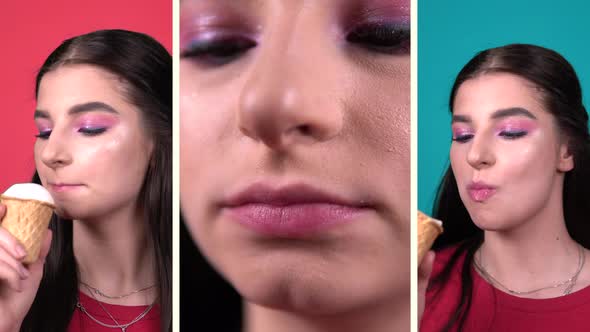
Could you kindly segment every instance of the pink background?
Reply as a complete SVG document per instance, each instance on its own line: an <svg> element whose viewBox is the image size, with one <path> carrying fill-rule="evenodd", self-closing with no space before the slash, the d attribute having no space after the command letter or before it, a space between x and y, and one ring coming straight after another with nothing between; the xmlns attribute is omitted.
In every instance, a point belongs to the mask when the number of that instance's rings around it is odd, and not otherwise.
<svg viewBox="0 0 590 332"><path fill-rule="evenodd" d="M0 55L0 194L13 183L29 182L34 171L33 145L37 131L32 120L35 105L34 94L35 75L45 59L63 40L84 33L101 29L125 29L146 33L158 40L171 52L172 46L172 0L72 0L28 1L4 1L0 7L0 40L2 44Z"/></svg>

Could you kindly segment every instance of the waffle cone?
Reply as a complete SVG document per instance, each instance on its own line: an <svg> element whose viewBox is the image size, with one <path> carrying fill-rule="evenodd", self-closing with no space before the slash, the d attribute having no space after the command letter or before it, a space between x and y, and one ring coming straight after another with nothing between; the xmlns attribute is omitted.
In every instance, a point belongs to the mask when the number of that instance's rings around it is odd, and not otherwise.
<svg viewBox="0 0 590 332"><path fill-rule="evenodd" d="M42 242L47 231L54 207L54 206L48 203L35 200L28 200L0 195L0 202L7 207L5 215L0 225L10 232L24 247L28 254L22 262L29 264L35 262L38 258Z"/></svg>
<svg viewBox="0 0 590 332"><path fill-rule="evenodd" d="M418 264L420 264L425 255L432 246L435 240L443 231L442 226L434 219L419 211L418 212Z"/></svg>

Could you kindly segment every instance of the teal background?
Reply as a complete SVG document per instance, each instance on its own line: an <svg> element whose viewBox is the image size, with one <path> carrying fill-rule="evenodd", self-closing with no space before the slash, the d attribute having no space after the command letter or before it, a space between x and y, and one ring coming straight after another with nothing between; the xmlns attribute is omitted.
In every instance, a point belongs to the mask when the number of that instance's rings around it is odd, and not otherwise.
<svg viewBox="0 0 590 332"><path fill-rule="evenodd" d="M431 214L437 187L449 163L448 154L451 142L450 115L448 107L448 98L454 79L463 66L478 52L485 49L512 43L530 43L553 49L565 57L573 66L581 81L585 105L588 110L588 95L590 91L590 1L505 0L491 1L456 0L447 1L431 0L418 0L418 7L418 209Z"/></svg>

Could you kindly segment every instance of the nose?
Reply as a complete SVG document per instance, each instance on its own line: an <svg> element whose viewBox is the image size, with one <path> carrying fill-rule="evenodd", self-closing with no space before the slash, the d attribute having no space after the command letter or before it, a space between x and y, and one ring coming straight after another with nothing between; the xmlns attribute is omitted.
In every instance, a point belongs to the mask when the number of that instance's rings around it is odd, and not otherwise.
<svg viewBox="0 0 590 332"><path fill-rule="evenodd" d="M474 168L478 170L484 168L491 166L495 163L495 156L493 152L493 147L491 142L487 140L482 136L477 136L476 134L473 138L469 147L467 158L467 162Z"/></svg>
<svg viewBox="0 0 590 332"><path fill-rule="evenodd" d="M39 151L40 157L42 162L48 167L53 169L57 169L69 165L72 161L72 157L70 152L67 147L66 138L58 136L55 129L51 134L45 141L41 141L36 144L40 144Z"/></svg>
<svg viewBox="0 0 590 332"><path fill-rule="evenodd" d="M337 74L336 65L326 57L334 56L326 49L319 49L321 44L316 37L312 41L307 35L307 40L291 34L291 40L272 40L271 36L265 45L261 45L256 58L252 63L240 95L238 115L239 129L243 134L276 150L283 150L291 146L324 142L336 137L341 131L343 124L343 114L337 97L333 92L338 91Z"/></svg>

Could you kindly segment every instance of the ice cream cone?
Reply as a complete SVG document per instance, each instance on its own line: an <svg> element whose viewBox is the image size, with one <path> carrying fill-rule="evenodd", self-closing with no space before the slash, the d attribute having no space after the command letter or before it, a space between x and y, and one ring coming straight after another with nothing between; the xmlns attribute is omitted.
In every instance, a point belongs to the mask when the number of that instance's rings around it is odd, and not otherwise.
<svg viewBox="0 0 590 332"><path fill-rule="evenodd" d="M19 197L15 197L6 193L0 196L0 202L7 207L5 215L0 225L10 232L25 248L27 255L23 262L29 264L35 262L38 258L42 242L47 231L54 207L52 200L44 200L30 199Z"/></svg>
<svg viewBox="0 0 590 332"><path fill-rule="evenodd" d="M443 231L442 222L438 220L434 219L419 211L418 212L418 264L420 264L423 258L428 251L432 246L435 240Z"/></svg>

